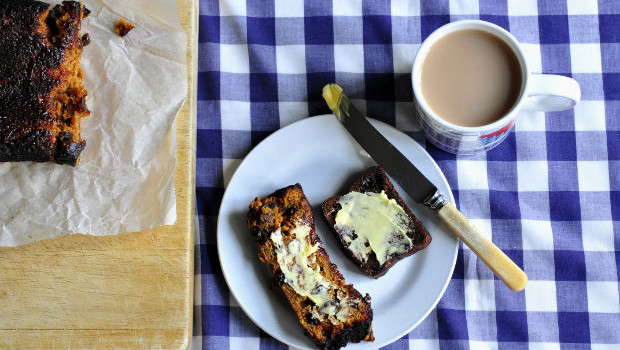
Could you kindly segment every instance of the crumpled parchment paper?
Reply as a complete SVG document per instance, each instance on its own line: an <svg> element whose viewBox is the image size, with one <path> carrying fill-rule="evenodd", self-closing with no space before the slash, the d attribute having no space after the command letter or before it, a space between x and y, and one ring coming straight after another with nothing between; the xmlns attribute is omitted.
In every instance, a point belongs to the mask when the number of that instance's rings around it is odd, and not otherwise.
<svg viewBox="0 0 620 350"><path fill-rule="evenodd" d="M186 35L179 21L176 2L172 0L82 0L92 12L83 22L82 33L89 33L92 42L84 50L81 63L88 93L87 103L92 115L82 121L82 137L87 143L81 157L80 164L75 167L50 163L0 163L0 246L15 246L68 234L108 235L141 230L176 223L176 204L173 173L176 166L176 135L174 121L187 92ZM116 35L113 25L122 17L134 24L136 28L123 38Z"/></svg>

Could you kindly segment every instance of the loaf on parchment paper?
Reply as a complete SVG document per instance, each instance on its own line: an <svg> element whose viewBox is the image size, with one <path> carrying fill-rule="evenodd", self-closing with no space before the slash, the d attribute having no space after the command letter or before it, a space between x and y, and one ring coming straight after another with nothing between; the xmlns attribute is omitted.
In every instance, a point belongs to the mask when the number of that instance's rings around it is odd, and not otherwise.
<svg viewBox="0 0 620 350"><path fill-rule="evenodd" d="M53 161L60 164L76 165L86 142L80 138L80 120L90 114L85 102L86 91L82 83L83 74L79 64L83 47L89 43L89 36L80 34L82 20L91 12L79 2L69 1L53 6L43 2L28 0L4 0L0 6L0 162L32 161L37 162Z"/></svg>

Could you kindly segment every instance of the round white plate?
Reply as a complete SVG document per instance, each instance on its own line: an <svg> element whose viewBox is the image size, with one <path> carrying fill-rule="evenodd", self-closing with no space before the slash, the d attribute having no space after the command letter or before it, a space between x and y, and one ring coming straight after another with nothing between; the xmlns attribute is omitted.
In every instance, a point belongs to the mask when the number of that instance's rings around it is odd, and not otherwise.
<svg viewBox="0 0 620 350"><path fill-rule="evenodd" d="M282 294L270 289L271 275L257 257L258 248L246 225L246 216L249 204L256 196L265 197L280 188L299 182L314 209L316 229L332 262L336 263L347 281L362 293L371 295L374 316L372 325L375 341L348 345L347 349L372 349L387 345L411 331L431 312L443 294L451 278L458 251L458 241L429 210L413 201L395 184L402 197L431 234L432 242L427 248L397 263L382 277L376 280L364 274L345 256L320 214L320 205L324 199L343 192L362 171L375 164L347 132L332 114L307 118L276 131L253 149L239 166L230 181L223 197L218 218L217 242L219 257L224 276L233 295L240 306L251 319L268 334L289 345L302 349L316 349L311 339L304 335L303 330ZM449 185L437 165L421 146L408 136L385 123L371 119L372 124L433 182L449 201L454 202Z"/></svg>

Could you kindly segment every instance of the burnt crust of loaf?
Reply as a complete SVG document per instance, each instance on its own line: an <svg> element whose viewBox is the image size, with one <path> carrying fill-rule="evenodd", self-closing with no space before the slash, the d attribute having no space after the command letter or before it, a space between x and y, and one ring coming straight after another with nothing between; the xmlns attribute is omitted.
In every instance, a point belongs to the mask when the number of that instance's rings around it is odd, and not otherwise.
<svg viewBox="0 0 620 350"><path fill-rule="evenodd" d="M322 349L338 349L344 346L349 342L359 342L363 340L374 340L371 327L373 315L368 294L362 296L351 284L347 285L337 266L331 262L326 252L322 246L322 242L315 230L313 215L311 206L304 194L300 184L296 184L278 190L263 199L257 197L250 205L247 217L247 225L258 246L258 256L260 261L267 265L273 276L272 287L281 290L295 313L306 334ZM309 298L297 294L291 286L284 282L284 276L280 269L276 258L275 247L270 238L272 233L280 228L285 236L289 229L293 229L296 222L310 226L309 240L311 244L318 244L317 255L317 263L321 267L323 275L349 294L363 301L364 308L360 312L358 319L336 325L312 318L310 311L313 303Z"/></svg>
<svg viewBox="0 0 620 350"><path fill-rule="evenodd" d="M89 41L87 35L80 37L81 20L90 13L80 2L66 1L53 7L46 3L30 0L4 0L0 8L0 89L0 162L27 161L43 162L52 161L62 164L75 165L85 145L79 134L79 121L90 114L85 102L86 91L82 85L82 72L78 65L82 49Z"/></svg>
<svg viewBox="0 0 620 350"><path fill-rule="evenodd" d="M347 247L342 234L336 226L336 216L341 207L338 202L342 196L337 196L331 197L325 200L322 205L322 213L324 218L337 238L340 246L347 256L353 260L364 273L374 278L378 278L384 275L396 262L421 250L428 246L432 239L430 235L426 229L413 213L396 190L393 184L383 169L377 165L364 171L350 187L348 193L353 191L364 193L368 192L379 193L385 190L387 197L395 200L400 205L411 220L407 234L413 242L412 248L402 254L390 256L387 261L382 264L379 263L374 252L369 253L367 261L362 261Z"/></svg>

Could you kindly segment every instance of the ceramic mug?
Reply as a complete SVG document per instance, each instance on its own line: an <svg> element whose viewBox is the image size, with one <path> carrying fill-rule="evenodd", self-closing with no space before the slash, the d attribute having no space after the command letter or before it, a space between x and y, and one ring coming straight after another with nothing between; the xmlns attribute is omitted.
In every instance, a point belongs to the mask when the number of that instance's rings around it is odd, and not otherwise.
<svg viewBox="0 0 620 350"><path fill-rule="evenodd" d="M432 33L422 44L414 60L412 71L412 83L414 96L420 124L428 140L441 149L454 154L471 154L492 149L504 140L512 128L521 109L544 111L558 111L572 108L579 102L581 93L579 85L575 80L564 76L545 74L531 74L523 52L514 36L502 28L494 24L479 20L463 20L450 23L441 27ZM504 41L515 54L520 65L522 81L519 95L516 102L510 110L497 120L487 125L472 127L459 126L442 119L430 108L421 91L421 77L422 65L434 43L447 35L456 31L474 29L490 33Z"/></svg>

